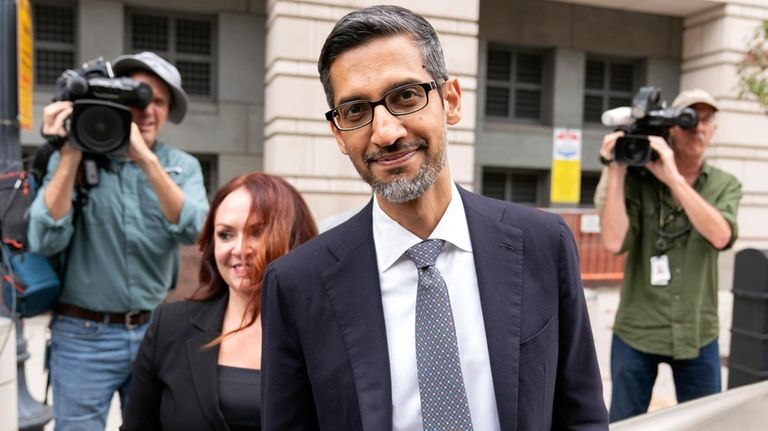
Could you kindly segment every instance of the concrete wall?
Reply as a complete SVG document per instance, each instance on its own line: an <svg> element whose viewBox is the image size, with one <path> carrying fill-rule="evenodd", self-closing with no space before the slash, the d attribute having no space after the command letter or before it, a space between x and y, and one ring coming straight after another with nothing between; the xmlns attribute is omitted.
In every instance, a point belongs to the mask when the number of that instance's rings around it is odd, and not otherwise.
<svg viewBox="0 0 768 431"><path fill-rule="evenodd" d="M768 1L752 1L727 4L686 18L684 24L681 88L701 87L710 92L719 102L722 110L718 114L718 130L715 135L708 156L710 161L737 176L742 183L744 195L739 212L740 238L735 248L739 249L747 247L768 248L768 232L765 228L765 216L768 209L768 197L766 169L768 165L768 145L764 131L768 129L768 117L755 101L739 99L736 66L746 52L746 44L761 21L768 18Z"/></svg>
<svg viewBox="0 0 768 431"><path fill-rule="evenodd" d="M607 129L600 126L584 125L582 121L584 88L584 76L587 54L639 59L645 67L641 71L640 83L661 87L665 98L671 100L677 94L681 46L682 20L678 18L535 0L482 0L480 7L479 36L480 40L478 88L478 109L475 177L479 182L482 166L541 169L546 171L551 167L553 127L583 128L582 166L584 170L598 172L600 168L597 158L600 142ZM552 89L544 106L549 110L542 125L483 117L486 55L488 43L519 47L532 47L546 50L550 60Z"/></svg>

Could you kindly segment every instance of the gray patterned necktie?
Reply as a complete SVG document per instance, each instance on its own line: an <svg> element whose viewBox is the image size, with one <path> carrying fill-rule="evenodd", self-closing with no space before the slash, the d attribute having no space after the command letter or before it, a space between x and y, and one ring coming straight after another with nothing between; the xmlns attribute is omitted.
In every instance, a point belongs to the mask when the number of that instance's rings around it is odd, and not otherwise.
<svg viewBox="0 0 768 431"><path fill-rule="evenodd" d="M415 316L416 320L415 329L418 378L424 431L472 431L473 427L464 385L452 312L446 284L440 273L434 265L443 248L444 240L430 239L415 245L406 251L406 255L413 261L418 270L418 285Z"/></svg>

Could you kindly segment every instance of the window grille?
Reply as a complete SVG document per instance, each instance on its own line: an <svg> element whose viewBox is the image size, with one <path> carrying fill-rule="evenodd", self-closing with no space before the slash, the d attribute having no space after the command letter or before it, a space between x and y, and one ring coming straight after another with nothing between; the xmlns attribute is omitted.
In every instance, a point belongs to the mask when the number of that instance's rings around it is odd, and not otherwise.
<svg viewBox="0 0 768 431"><path fill-rule="evenodd" d="M218 181L218 154L191 153L196 158L197 158L200 164L203 177L203 183L209 199L210 201L218 188L219 188Z"/></svg>
<svg viewBox="0 0 768 431"><path fill-rule="evenodd" d="M536 205L543 206L546 202L546 198L542 193L541 184L544 177L544 172L520 172L513 170L503 171L505 170L484 170L482 177L482 194L489 197L505 200L528 205Z"/></svg>
<svg viewBox="0 0 768 431"><path fill-rule="evenodd" d="M630 60L604 60L587 58L585 74L585 87L583 117L584 123L600 123L602 114L606 110L622 106L630 106L638 78L636 63Z"/></svg>
<svg viewBox="0 0 768 431"><path fill-rule="evenodd" d="M65 70L75 67L75 45L76 40L75 33L76 24L75 15L75 6L61 2L55 4L42 2L34 2L33 8L35 55L34 61L35 67L35 83L44 86L53 86L56 80Z"/></svg>
<svg viewBox="0 0 768 431"><path fill-rule="evenodd" d="M529 204L537 204L538 184L538 176L535 174L511 174L511 191L512 201L515 202Z"/></svg>
<svg viewBox="0 0 768 431"><path fill-rule="evenodd" d="M214 99L215 41L215 19L209 16L142 11L128 11L129 52L137 52L147 50L155 52L177 66L182 77L182 85L191 98L206 100Z"/></svg>
<svg viewBox="0 0 768 431"><path fill-rule="evenodd" d="M516 51L508 48L492 47L487 51L485 114L488 116L537 121L543 121L544 113L544 102L546 67L544 53L523 51Z"/></svg>
<svg viewBox="0 0 768 431"><path fill-rule="evenodd" d="M483 195L502 200L506 200L506 174L494 172L484 172L482 182L482 191Z"/></svg>
<svg viewBox="0 0 768 431"><path fill-rule="evenodd" d="M580 200L580 207L594 207L594 196L599 180L599 174L582 173L581 179Z"/></svg>

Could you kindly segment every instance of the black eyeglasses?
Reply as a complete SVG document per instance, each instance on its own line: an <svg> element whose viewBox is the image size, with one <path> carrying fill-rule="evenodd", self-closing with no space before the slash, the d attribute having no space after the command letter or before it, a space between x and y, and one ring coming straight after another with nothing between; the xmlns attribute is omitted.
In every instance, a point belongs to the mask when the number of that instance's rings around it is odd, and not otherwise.
<svg viewBox="0 0 768 431"><path fill-rule="evenodd" d="M422 83L410 84L398 87L389 91L379 101L356 100L344 103L325 113L326 119L332 122L339 131L347 131L364 127L372 122L375 107L383 104L392 115L399 116L410 114L425 108L429 102L428 93L432 90L437 88L435 81Z"/></svg>

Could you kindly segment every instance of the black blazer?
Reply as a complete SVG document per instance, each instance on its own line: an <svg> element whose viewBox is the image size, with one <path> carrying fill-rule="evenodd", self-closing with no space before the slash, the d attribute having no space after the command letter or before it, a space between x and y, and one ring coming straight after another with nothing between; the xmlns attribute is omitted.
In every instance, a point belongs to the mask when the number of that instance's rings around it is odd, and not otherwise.
<svg viewBox="0 0 768 431"><path fill-rule="evenodd" d="M219 350L218 346L203 350L200 348L220 335L228 296L226 294L207 302L185 301L163 304L156 310L134 363L130 394L124 423L120 430L229 430L219 407L219 393L217 371Z"/></svg>
<svg viewBox="0 0 768 431"><path fill-rule="evenodd" d="M348 221L272 263L266 275L262 299L262 428L267 431L307 430L348 431L392 431L392 406L390 365L372 229L372 203ZM502 430L524 431L557 429L608 430L608 421L573 236L559 216L537 210L476 195L460 188L472 243L498 412Z"/></svg>

